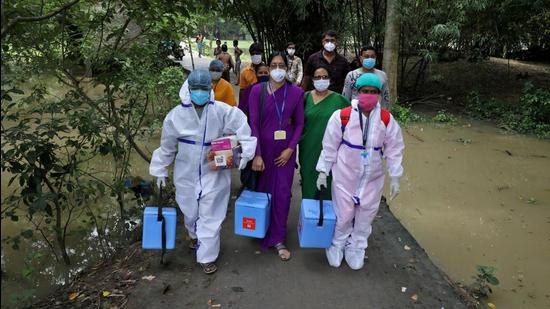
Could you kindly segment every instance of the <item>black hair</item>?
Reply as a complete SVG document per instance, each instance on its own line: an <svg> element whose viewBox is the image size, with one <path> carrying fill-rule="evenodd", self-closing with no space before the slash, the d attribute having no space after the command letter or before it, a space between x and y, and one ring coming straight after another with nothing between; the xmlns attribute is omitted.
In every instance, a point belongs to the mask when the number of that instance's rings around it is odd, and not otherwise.
<svg viewBox="0 0 550 309"><path fill-rule="evenodd" d="M257 65L256 65L254 69L255 69L255 73L257 74L259 70L260 67L265 67L269 68L269 67L266 63L262 61L263 62L261 62Z"/></svg>
<svg viewBox="0 0 550 309"><path fill-rule="evenodd" d="M367 50L371 50L375 52L375 54L377 54L376 49L372 46L364 46L362 47L361 47L359 55L360 55L364 52L369 51Z"/></svg>
<svg viewBox="0 0 550 309"><path fill-rule="evenodd" d="M318 64L320 65L316 65L313 70L313 76L315 72L315 71L319 69L323 69L327 71L329 78L332 78L330 69L328 68L329 67L323 64Z"/></svg>
<svg viewBox="0 0 550 309"><path fill-rule="evenodd" d="M221 49L223 52L227 52L228 48L227 45L223 44L221 47Z"/></svg>
<svg viewBox="0 0 550 309"><path fill-rule="evenodd" d="M254 52L259 52L261 54L263 53L263 49L261 45L258 43L254 42L254 43L250 45L249 49L249 53L252 54Z"/></svg>
<svg viewBox="0 0 550 309"><path fill-rule="evenodd" d="M326 36L335 37L333 38L338 38L337 33L336 31L332 30L329 30L325 31L322 35L321 39L323 40Z"/></svg>
<svg viewBox="0 0 550 309"><path fill-rule="evenodd" d="M238 45L238 40L233 40L233 45L236 46Z"/></svg>
<svg viewBox="0 0 550 309"><path fill-rule="evenodd" d="M288 61L285 53L280 51L274 51L269 57L267 63L268 66L270 66L272 61L275 57L280 56L283 60L286 66L288 66Z"/></svg>
<svg viewBox="0 0 550 309"><path fill-rule="evenodd" d="M216 44L220 43L221 45L221 40L220 39L216 39Z"/></svg>
<svg viewBox="0 0 550 309"><path fill-rule="evenodd" d="M296 44L292 42L289 42L287 43L285 48L287 48L291 45L296 45Z"/></svg>

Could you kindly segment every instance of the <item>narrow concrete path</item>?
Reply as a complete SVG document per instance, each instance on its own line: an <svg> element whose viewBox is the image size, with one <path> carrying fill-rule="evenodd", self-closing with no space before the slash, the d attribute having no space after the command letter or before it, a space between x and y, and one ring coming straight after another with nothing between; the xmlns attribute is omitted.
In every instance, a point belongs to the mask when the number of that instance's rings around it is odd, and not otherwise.
<svg viewBox="0 0 550 309"><path fill-rule="evenodd" d="M287 244L292 252L292 259L287 262L281 262L274 251L262 252L256 239L234 235L234 203L239 183L237 171L233 175L232 196L228 214L222 230L222 250L218 261L219 271L213 275L205 275L195 261L194 252L188 248L183 224L179 224L177 248L166 256L171 263L167 266L158 265L159 253L149 252L143 256L149 259L140 276L152 275L156 278L150 281L141 280L129 291L127 308L323 308L466 308L440 270L432 263L427 255L389 210L386 205L382 205L374 226L374 231L369 241L368 259L363 270L352 271L345 263L338 269L328 266L323 249L301 249L298 245L296 228L301 197L298 179L296 174L290 217L288 223L288 239Z"/></svg>

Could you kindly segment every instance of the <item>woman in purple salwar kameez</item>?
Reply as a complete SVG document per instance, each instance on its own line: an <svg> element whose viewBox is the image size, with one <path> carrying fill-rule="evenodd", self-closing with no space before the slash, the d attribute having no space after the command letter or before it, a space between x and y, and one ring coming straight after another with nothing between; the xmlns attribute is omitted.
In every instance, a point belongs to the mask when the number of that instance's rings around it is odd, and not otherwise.
<svg viewBox="0 0 550 309"><path fill-rule="evenodd" d="M258 180L257 191L270 193L272 197L271 202L271 212L269 228L265 237L261 242L263 250L274 246L282 261L290 260L290 252L284 244L287 233L287 221L289 212L296 157L296 147L299 142L304 124L303 90L285 81L287 59L283 53L276 52L270 56L268 63L270 70L270 79L265 88L263 111L260 111L260 100L262 89L262 84L253 85L249 98L249 111L252 133L258 140L255 157L252 166L253 170L262 172Z"/></svg>

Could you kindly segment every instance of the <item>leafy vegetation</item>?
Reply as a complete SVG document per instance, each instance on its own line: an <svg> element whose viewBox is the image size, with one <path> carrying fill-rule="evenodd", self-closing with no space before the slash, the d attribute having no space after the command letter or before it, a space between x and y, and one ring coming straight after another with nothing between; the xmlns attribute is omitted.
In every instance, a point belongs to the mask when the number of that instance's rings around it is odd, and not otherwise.
<svg viewBox="0 0 550 309"><path fill-rule="evenodd" d="M473 278L474 280L472 284L468 286L468 288L474 297L478 300L488 297L492 292L491 286L499 285L499 280L495 277L496 268L489 266L480 266L478 265L476 269L477 273Z"/></svg>
<svg viewBox="0 0 550 309"><path fill-rule="evenodd" d="M487 119L496 121L498 125L504 129L512 132L532 134L542 138L550 138L550 91L546 89L534 87L532 83L526 83L523 90L522 96L517 104L507 104L497 101L493 98L486 100L481 97L478 92L471 92L468 97L466 109L467 113L473 117L480 119Z"/></svg>

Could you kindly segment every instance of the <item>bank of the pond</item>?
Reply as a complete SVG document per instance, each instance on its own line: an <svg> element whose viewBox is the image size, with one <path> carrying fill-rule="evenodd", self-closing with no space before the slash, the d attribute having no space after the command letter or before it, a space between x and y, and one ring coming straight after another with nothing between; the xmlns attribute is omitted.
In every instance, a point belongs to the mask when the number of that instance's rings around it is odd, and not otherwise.
<svg viewBox="0 0 550 309"><path fill-rule="evenodd" d="M457 125L443 127L435 127L429 124L413 124L406 129L404 135L406 146L404 160L405 173L400 197L391 205L393 212L427 252L431 259L455 281L471 282L476 265L490 265L496 267L500 285L494 288L489 300L501 308L550 308L550 241L548 237L550 229L550 140L544 140L529 136L506 133L484 122L460 119Z"/></svg>

